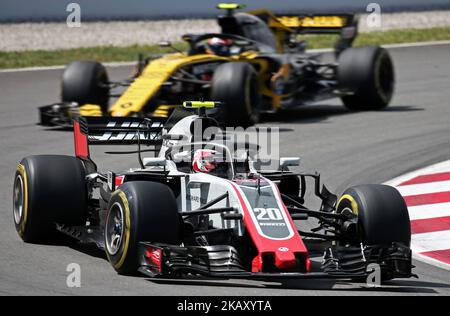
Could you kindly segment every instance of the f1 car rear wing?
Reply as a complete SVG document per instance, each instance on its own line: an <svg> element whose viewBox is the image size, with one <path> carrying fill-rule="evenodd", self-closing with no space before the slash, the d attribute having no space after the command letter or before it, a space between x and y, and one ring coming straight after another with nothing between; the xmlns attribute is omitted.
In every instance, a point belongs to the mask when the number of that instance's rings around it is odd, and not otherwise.
<svg viewBox="0 0 450 316"><path fill-rule="evenodd" d="M354 23L356 19L354 15L344 14L337 15L333 14L323 14L319 15L293 15L271 16L268 22L269 27L273 29L288 29L294 32L305 34L319 34L323 33L328 34L339 34L343 28L348 27L355 26Z"/></svg>
<svg viewBox="0 0 450 316"><path fill-rule="evenodd" d="M356 16L351 14L314 14L310 15L302 14L296 14L276 15L265 9L248 12L263 20L272 30L277 38L278 44L281 45L287 41L291 35L296 34L300 35L309 34L340 34L340 38L335 46L337 54L351 46L358 33L358 20Z"/></svg>
<svg viewBox="0 0 450 316"><path fill-rule="evenodd" d="M78 158L85 160L90 160L89 145L139 145L143 145L161 147L163 140L162 136L165 122L165 120L160 118L155 119L145 118L146 119L136 118L108 117L80 117L74 120L74 129L75 153Z"/></svg>
<svg viewBox="0 0 450 316"><path fill-rule="evenodd" d="M134 153L138 154L139 162L143 169L144 166L141 155L142 152L156 152L160 150L164 141L164 130L170 130L174 124L187 116L192 115L192 112L176 109L168 119L162 118L104 117L77 117L73 122L74 133L75 153L76 157L88 162L92 162L95 170L96 166L91 159L89 145L138 145L137 151L132 151L106 152L110 154L130 154ZM185 101L182 106L187 110L198 109L200 118L205 119L204 123L209 121L209 125L205 123L204 128L211 126L216 126L217 122L211 122L211 118L204 117L204 108L212 108L222 103L221 102L207 101ZM151 147L141 151L141 145L145 145Z"/></svg>

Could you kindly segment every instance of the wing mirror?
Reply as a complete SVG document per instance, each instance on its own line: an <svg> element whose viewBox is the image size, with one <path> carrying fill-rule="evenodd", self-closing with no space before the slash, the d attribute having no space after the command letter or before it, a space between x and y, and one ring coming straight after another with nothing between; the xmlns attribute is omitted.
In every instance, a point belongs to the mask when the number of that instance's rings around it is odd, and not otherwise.
<svg viewBox="0 0 450 316"><path fill-rule="evenodd" d="M294 166L299 166L300 164L300 158L298 157L283 157L281 158L280 159L280 168L283 172L284 171L289 167Z"/></svg>
<svg viewBox="0 0 450 316"><path fill-rule="evenodd" d="M165 167L167 162L165 158L163 157L158 157L156 158L145 158L143 159L143 163L145 167Z"/></svg>
<svg viewBox="0 0 450 316"><path fill-rule="evenodd" d="M167 135L163 135L162 138L163 140L176 141L181 141L188 137L185 137L187 136L176 134L165 134Z"/></svg>
<svg viewBox="0 0 450 316"><path fill-rule="evenodd" d="M185 53L173 45L172 42L168 41L162 41L158 43L158 46L162 48L169 48L179 53L184 54L186 54Z"/></svg>

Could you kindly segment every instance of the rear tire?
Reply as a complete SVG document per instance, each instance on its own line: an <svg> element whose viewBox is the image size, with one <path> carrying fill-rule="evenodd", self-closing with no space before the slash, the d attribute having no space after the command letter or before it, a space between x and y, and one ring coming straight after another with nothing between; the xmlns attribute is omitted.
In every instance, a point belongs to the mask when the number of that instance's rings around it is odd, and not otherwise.
<svg viewBox="0 0 450 316"><path fill-rule="evenodd" d="M213 77L212 84L211 99L215 101L222 101L224 105L215 110L211 116L216 119L219 123L225 127L231 127L240 126L247 127L259 123L261 96L259 89L259 84L257 74L253 67L250 64L241 62L230 62L222 65L217 68Z"/></svg>
<svg viewBox="0 0 450 316"><path fill-rule="evenodd" d="M358 215L359 229L359 240L366 245L390 245L393 243L400 243L409 247L411 243L411 231L409 213L405 201L398 191L393 187L382 185L362 185L348 189L342 197L337 206L337 212L341 213L347 210Z"/></svg>
<svg viewBox="0 0 450 316"><path fill-rule="evenodd" d="M88 61L76 61L68 65L63 75L62 84L62 102L76 102L81 106L87 104L91 104L100 106L103 113L107 113L109 104L109 89L107 85L109 81L107 72L104 66L98 62Z"/></svg>
<svg viewBox="0 0 450 316"><path fill-rule="evenodd" d="M135 273L139 266L139 243L143 241L177 245L181 244L181 222L175 197L169 187L159 183L138 181L125 183L114 193L108 207L108 214L105 227L105 250L109 261L116 271L120 274L126 275Z"/></svg>
<svg viewBox="0 0 450 316"><path fill-rule="evenodd" d="M353 111L368 111L381 110L388 106L393 96L395 87L395 76L393 62L387 50L383 48L374 46L362 47L350 48L346 50L339 56L338 77L338 83L341 89L354 91L353 95L346 96L342 97L342 101L347 108Z"/></svg>
<svg viewBox="0 0 450 316"><path fill-rule="evenodd" d="M67 225L82 225L86 223L87 191L85 180L85 171L81 161L74 157L62 156L31 156L22 160L17 169L14 182L13 215L16 229L20 237L26 242L33 243L43 241L55 231L55 223Z"/></svg>

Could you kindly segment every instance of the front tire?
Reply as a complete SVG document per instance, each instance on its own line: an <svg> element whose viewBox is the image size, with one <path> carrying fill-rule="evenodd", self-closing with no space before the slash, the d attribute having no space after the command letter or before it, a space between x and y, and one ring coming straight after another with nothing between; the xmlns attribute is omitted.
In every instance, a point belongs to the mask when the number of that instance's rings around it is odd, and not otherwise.
<svg viewBox="0 0 450 316"><path fill-rule="evenodd" d="M339 56L338 63L338 83L341 89L353 91L354 95L343 96L342 100L345 106L352 111L371 111L382 110L388 106L393 96L395 87L395 76L393 63L388 51L383 48L375 46L362 47L350 48L346 50Z"/></svg>
<svg viewBox="0 0 450 316"><path fill-rule="evenodd" d="M230 62L221 65L215 71L212 82L211 99L215 101L220 101L224 103L223 107L218 108L212 115L219 123L225 127L231 127L240 126L247 127L258 123L260 115L260 111L261 95L259 89L259 84L257 74L253 67L250 64L241 62Z"/></svg>
<svg viewBox="0 0 450 316"><path fill-rule="evenodd" d="M177 245L181 244L181 223L175 198L170 188L162 184L158 183L140 181L124 183L113 195L108 207L108 214L105 227L105 248L108 259L115 270L120 274L127 275L135 273L139 266L139 243L143 241Z"/></svg>
<svg viewBox="0 0 450 316"><path fill-rule="evenodd" d="M108 75L105 67L100 63L92 61L75 61L68 65L63 75L62 84L62 90L61 94L63 102L75 102L82 106L86 104L99 105L105 115L108 111L109 101Z"/></svg>
<svg viewBox="0 0 450 316"><path fill-rule="evenodd" d="M337 213L350 212L358 216L358 237L353 239L368 246L379 245L390 245L393 243L399 243L409 247L411 243L411 231L409 213L405 201L398 191L393 187L382 185L362 185L348 189L337 204Z"/></svg>
<svg viewBox="0 0 450 316"><path fill-rule="evenodd" d="M87 199L87 190L85 180L85 171L81 161L74 157L62 156L31 156L22 160L17 169L14 182L13 207L13 217L16 229L20 237L26 242L33 243L43 241L55 231L55 223L70 225L81 225L86 223Z"/></svg>

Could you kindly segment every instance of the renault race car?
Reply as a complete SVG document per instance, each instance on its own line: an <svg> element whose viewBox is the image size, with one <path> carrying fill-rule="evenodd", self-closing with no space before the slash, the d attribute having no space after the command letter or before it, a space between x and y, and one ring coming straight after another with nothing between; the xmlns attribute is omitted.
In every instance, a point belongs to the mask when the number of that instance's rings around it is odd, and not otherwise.
<svg viewBox="0 0 450 316"><path fill-rule="evenodd" d="M104 250L111 265L119 274L131 274L139 271L150 277L181 277L191 275L225 278L275 279L280 278L341 278L360 279L368 275L375 264L379 265L383 280L412 277L410 241L411 237L409 217L404 200L394 188L381 185L364 185L350 188L339 199L326 188L321 186L319 174L302 174L289 171L289 166L298 165L298 158L280 158L279 170L263 172L257 169L255 152L260 147L245 143L241 146L230 145L222 140L231 137L220 128L217 123L203 114L182 116L176 111L180 121L133 118L111 118L79 117L74 121L75 157L63 156L29 156L20 162L14 180L14 218L16 230L25 242L35 243L50 238L59 238L53 232L58 231L85 243L92 243ZM122 172L100 171L90 157L89 145L117 145L134 144L138 146L136 153L141 167ZM323 202L319 210L313 210L304 205L308 178L313 178L315 195ZM308 230L305 224L308 219L317 219L318 227ZM315 256L323 257L323 262L318 268L310 260ZM155 150L159 152L155 157L142 158L143 153ZM206 103L186 102L189 107L203 107Z"/></svg>
<svg viewBox="0 0 450 316"><path fill-rule="evenodd" d="M208 113L224 126L248 126L258 122L261 113L278 111L339 96L348 108L355 111L383 109L389 104L394 92L395 77L393 64L388 52L380 47L350 47L357 35L357 18L352 15L289 15L277 16L265 9L244 13L234 11L243 7L236 4L220 4L219 8L228 10L226 14L217 17L222 33L207 33L199 35L186 34L182 39L188 46L187 51L139 59L135 76L122 82L110 82L105 67L98 62L78 61L70 64L65 71L62 80L62 102L40 108L40 122L44 125L66 126L71 124L73 118L79 116L148 117L168 117L173 108L188 99L221 101L223 106ZM307 43L300 37L308 34L336 34L339 38L335 46L335 61L324 62L321 54L306 52ZM177 49L168 42L161 45ZM117 99L110 104L111 97Z"/></svg>

